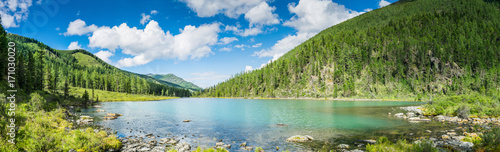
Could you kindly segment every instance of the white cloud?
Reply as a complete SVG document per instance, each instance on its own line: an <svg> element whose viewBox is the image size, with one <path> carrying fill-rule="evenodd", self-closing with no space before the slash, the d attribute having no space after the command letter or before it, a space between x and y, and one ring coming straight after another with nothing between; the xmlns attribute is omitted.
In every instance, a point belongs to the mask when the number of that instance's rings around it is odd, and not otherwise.
<svg viewBox="0 0 500 152"><path fill-rule="evenodd" d="M301 34L293 35L289 35L284 38L280 40L269 49L264 49L258 52L255 52L255 56L256 55L260 57L272 57L277 59L278 58L298 45L313 36L313 34L305 33L299 33Z"/></svg>
<svg viewBox="0 0 500 152"><path fill-rule="evenodd" d="M243 32L239 32L238 35L245 37L250 36L254 36L259 34L263 32L261 28L257 28L255 27L253 28L249 28L244 30Z"/></svg>
<svg viewBox="0 0 500 152"><path fill-rule="evenodd" d="M1 24L2 24L4 28L19 27L19 23L22 21L26 20L28 18L29 10L28 10L32 5L32 0L7 0L5 1L0 1L0 8Z"/></svg>
<svg viewBox="0 0 500 152"><path fill-rule="evenodd" d="M225 31L232 31L234 34L244 37L257 35L263 32L261 28L259 27L248 28L243 30L239 29L237 28L239 27L229 25L225 27Z"/></svg>
<svg viewBox="0 0 500 152"><path fill-rule="evenodd" d="M160 13L156 10L153 10L149 13L152 15L153 15Z"/></svg>
<svg viewBox="0 0 500 152"><path fill-rule="evenodd" d="M328 0L300 0L299 4L295 6L293 4L288 6L290 12L296 15L289 20L284 23L284 25L292 27L296 29L301 33L305 32L312 33L317 33L333 25L335 25L363 13L358 12L348 9L343 6Z"/></svg>
<svg viewBox="0 0 500 152"><path fill-rule="evenodd" d="M110 59L109 58L114 55L113 53L109 51L104 51L102 50L98 52L94 54L94 55L98 57L102 60L110 64L112 63Z"/></svg>
<svg viewBox="0 0 500 152"><path fill-rule="evenodd" d="M80 14L80 10L79 10L76 15L77 16L81 15Z"/></svg>
<svg viewBox="0 0 500 152"><path fill-rule="evenodd" d="M223 37L225 38L221 38L219 41L221 42L219 44L225 45L231 43L235 41L237 41L239 40L235 37Z"/></svg>
<svg viewBox="0 0 500 152"><path fill-rule="evenodd" d="M252 27L255 25L270 25L277 24L279 23L278 16L277 14L273 14L273 12L276 8L275 7L271 7L265 2L261 2L260 4L254 7L247 12L244 17L250 22L250 27Z"/></svg>
<svg viewBox="0 0 500 152"><path fill-rule="evenodd" d="M233 49L226 47L222 47L224 48L219 49L219 51L224 51L229 52Z"/></svg>
<svg viewBox="0 0 500 152"><path fill-rule="evenodd" d="M240 45L236 45L233 47L238 48L243 48L247 46L243 44L238 44Z"/></svg>
<svg viewBox="0 0 500 152"><path fill-rule="evenodd" d="M180 0L183 2L187 3L187 6L197 13L197 16L202 17L211 17L216 15L220 13L223 14L228 17L233 18L237 18L242 14L246 13L252 8L264 1L265 0Z"/></svg>
<svg viewBox="0 0 500 152"><path fill-rule="evenodd" d="M230 78L230 75L217 74L216 72L205 72L203 73L192 73L190 74L192 77L186 79L187 81L192 82L203 88L206 88L212 86L229 78Z"/></svg>
<svg viewBox="0 0 500 152"><path fill-rule="evenodd" d="M237 26L227 25L226 27L225 25L225 30L223 31L231 31L235 32L235 33L239 31L239 30Z"/></svg>
<svg viewBox="0 0 500 152"><path fill-rule="evenodd" d="M263 67L272 61L277 59L298 45L302 43L308 39L312 37L321 31L327 28L340 23L346 20L361 14L365 12L358 12L345 8L345 6L335 3L330 0L300 0L298 4L299 5L291 4L287 7L291 13L296 15L286 22L283 25L292 27L296 29L297 33L293 35L289 35L282 39L278 41L270 48L259 51L254 54L260 57L274 57L266 63L262 64L261 67Z"/></svg>
<svg viewBox="0 0 500 152"><path fill-rule="evenodd" d="M256 48L261 46L262 44L263 43L259 43L251 46L254 48Z"/></svg>
<svg viewBox="0 0 500 152"><path fill-rule="evenodd" d="M247 66L249 65L245 66L245 72L248 72L253 70L252 66Z"/></svg>
<svg viewBox="0 0 500 152"><path fill-rule="evenodd" d="M67 32L64 33L65 36L78 35L82 35L93 32L99 28L97 26L93 24L88 26L86 25L85 21L81 20L82 19L77 19L77 20L70 22L68 28L67 27Z"/></svg>
<svg viewBox="0 0 500 152"><path fill-rule="evenodd" d="M369 8L367 8L362 11L367 12L369 12L373 10L374 9Z"/></svg>
<svg viewBox="0 0 500 152"><path fill-rule="evenodd" d="M152 10L150 13L150 15L146 15L146 13L142 13L141 15L142 17L140 21L140 24L143 25L149 21L151 20L153 14L154 15L160 13L156 10Z"/></svg>
<svg viewBox="0 0 500 152"><path fill-rule="evenodd" d="M36 3L36 4L41 5L42 4L42 0L38 0Z"/></svg>
<svg viewBox="0 0 500 152"><path fill-rule="evenodd" d="M59 31L61 29L58 27L54 29L57 31Z"/></svg>
<svg viewBox="0 0 500 152"><path fill-rule="evenodd" d="M379 4L379 8L384 7L391 4L390 2L384 0L380 0Z"/></svg>
<svg viewBox="0 0 500 152"><path fill-rule="evenodd" d="M140 21L140 24L143 25L148 21L152 20L150 19L151 17L151 15L147 15L144 13L141 14L142 17Z"/></svg>
<svg viewBox="0 0 500 152"><path fill-rule="evenodd" d="M117 67L127 67L146 64L156 59L164 58L165 59L172 58L181 60L192 59L198 59L206 56L212 53L210 46L216 44L218 41L218 34L220 31L220 23L205 24L198 27L188 25L181 29L180 34L173 36L169 31L165 32L158 24L156 21L152 20L146 25L145 29L138 29L135 27L129 27L125 22L119 26L109 27L101 27L94 31L89 38L89 47L105 48L111 51L115 51L117 49L121 49L122 53L133 56L132 58L124 58L118 61Z"/></svg>
<svg viewBox="0 0 500 152"><path fill-rule="evenodd" d="M71 42L67 49L70 50L72 50L81 49L81 45L78 44L78 41L74 41L76 42Z"/></svg>

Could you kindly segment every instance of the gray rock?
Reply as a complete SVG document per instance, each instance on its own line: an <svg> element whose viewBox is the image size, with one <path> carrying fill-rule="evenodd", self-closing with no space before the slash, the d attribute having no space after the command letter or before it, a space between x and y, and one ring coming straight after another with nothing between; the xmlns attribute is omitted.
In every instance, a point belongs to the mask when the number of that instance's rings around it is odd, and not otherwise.
<svg viewBox="0 0 500 152"><path fill-rule="evenodd" d="M367 143L371 144L375 144L376 142L376 140L373 140L369 139L367 140L363 140L361 141Z"/></svg>
<svg viewBox="0 0 500 152"><path fill-rule="evenodd" d="M285 140L288 142L308 142L313 140L315 139L310 136L306 135L307 136L300 135L296 135L291 137Z"/></svg>
<svg viewBox="0 0 500 152"><path fill-rule="evenodd" d="M408 117L412 117L416 116L416 114L412 112L408 112L407 115Z"/></svg>
<svg viewBox="0 0 500 152"><path fill-rule="evenodd" d="M404 117L404 114L402 113L397 113L393 116L400 118Z"/></svg>
<svg viewBox="0 0 500 152"><path fill-rule="evenodd" d="M348 149L351 147L349 145L345 144L341 144L336 147L339 149Z"/></svg>
<svg viewBox="0 0 500 152"><path fill-rule="evenodd" d="M143 147L141 148L137 151L148 152L151 150L151 149L147 147Z"/></svg>
<svg viewBox="0 0 500 152"><path fill-rule="evenodd" d="M241 149L249 151L252 151L253 149L253 147L252 147L246 146L248 147L241 147Z"/></svg>
<svg viewBox="0 0 500 152"><path fill-rule="evenodd" d="M191 145L190 145L186 143L180 143L182 144L178 144L173 148L179 152L190 152L191 148Z"/></svg>
<svg viewBox="0 0 500 152"><path fill-rule="evenodd" d="M461 148L467 150L471 150L473 148L474 144L470 142L461 142L459 146Z"/></svg>

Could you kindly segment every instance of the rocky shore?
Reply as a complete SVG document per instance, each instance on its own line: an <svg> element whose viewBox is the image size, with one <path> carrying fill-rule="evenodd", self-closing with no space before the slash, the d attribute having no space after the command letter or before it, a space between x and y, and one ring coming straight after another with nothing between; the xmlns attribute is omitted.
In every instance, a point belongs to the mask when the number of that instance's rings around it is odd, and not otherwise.
<svg viewBox="0 0 500 152"><path fill-rule="evenodd" d="M439 115L435 116L424 116L421 106L410 106L408 107L399 107L407 113L399 113L393 114L394 117L406 120L413 123L423 123L432 121L436 121L449 126L457 126L452 128L444 130L426 130L423 134L426 136L419 137L414 141L417 142L422 141L418 139L427 139L433 141L435 145L434 146L447 148L448 149L453 149L459 151L472 151L474 144L470 141L476 139L486 131L490 130L494 127L500 127L500 119L492 118L463 118L448 116Z"/></svg>

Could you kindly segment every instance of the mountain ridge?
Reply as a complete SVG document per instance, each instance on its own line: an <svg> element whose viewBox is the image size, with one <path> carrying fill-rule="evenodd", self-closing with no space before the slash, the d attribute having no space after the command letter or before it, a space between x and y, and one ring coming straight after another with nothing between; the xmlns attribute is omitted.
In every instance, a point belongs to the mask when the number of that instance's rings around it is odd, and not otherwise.
<svg viewBox="0 0 500 152"><path fill-rule="evenodd" d="M150 73L146 76L152 77L156 79L166 81L171 83L176 84L184 88L191 89L189 90L196 91L201 91L202 89L202 88L196 85L191 82L189 82L180 77L176 76L176 75L171 73L167 74L154 74Z"/></svg>
<svg viewBox="0 0 500 152"><path fill-rule="evenodd" d="M436 95L463 94L478 92L491 95L500 92L498 75L500 70L498 49L500 48L500 14L498 1L466 0L407 0L397 2L385 7L368 12L326 29L288 52L277 60L260 69L245 73L240 73L226 81L204 90L199 96L222 97L266 97L301 98L305 97L326 98L390 98L418 99Z"/></svg>

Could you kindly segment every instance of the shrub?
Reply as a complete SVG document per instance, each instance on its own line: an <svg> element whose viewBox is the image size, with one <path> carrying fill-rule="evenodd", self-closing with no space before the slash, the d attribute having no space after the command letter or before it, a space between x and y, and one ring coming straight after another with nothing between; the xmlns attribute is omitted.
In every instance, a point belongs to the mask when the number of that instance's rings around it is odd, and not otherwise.
<svg viewBox="0 0 500 152"><path fill-rule="evenodd" d="M470 110L468 106L464 105L463 105L459 107L455 112L458 117L463 118L468 118L469 116Z"/></svg>
<svg viewBox="0 0 500 152"><path fill-rule="evenodd" d="M42 97L39 93L35 92L35 93L30 94L31 98L29 102L29 106L28 106L30 111L36 111L43 110L45 105L46 105L46 101L43 96Z"/></svg>
<svg viewBox="0 0 500 152"><path fill-rule="evenodd" d="M493 151L500 151L500 128L493 128L492 131L488 131L484 133L484 134L480 136L482 140L478 150Z"/></svg>

